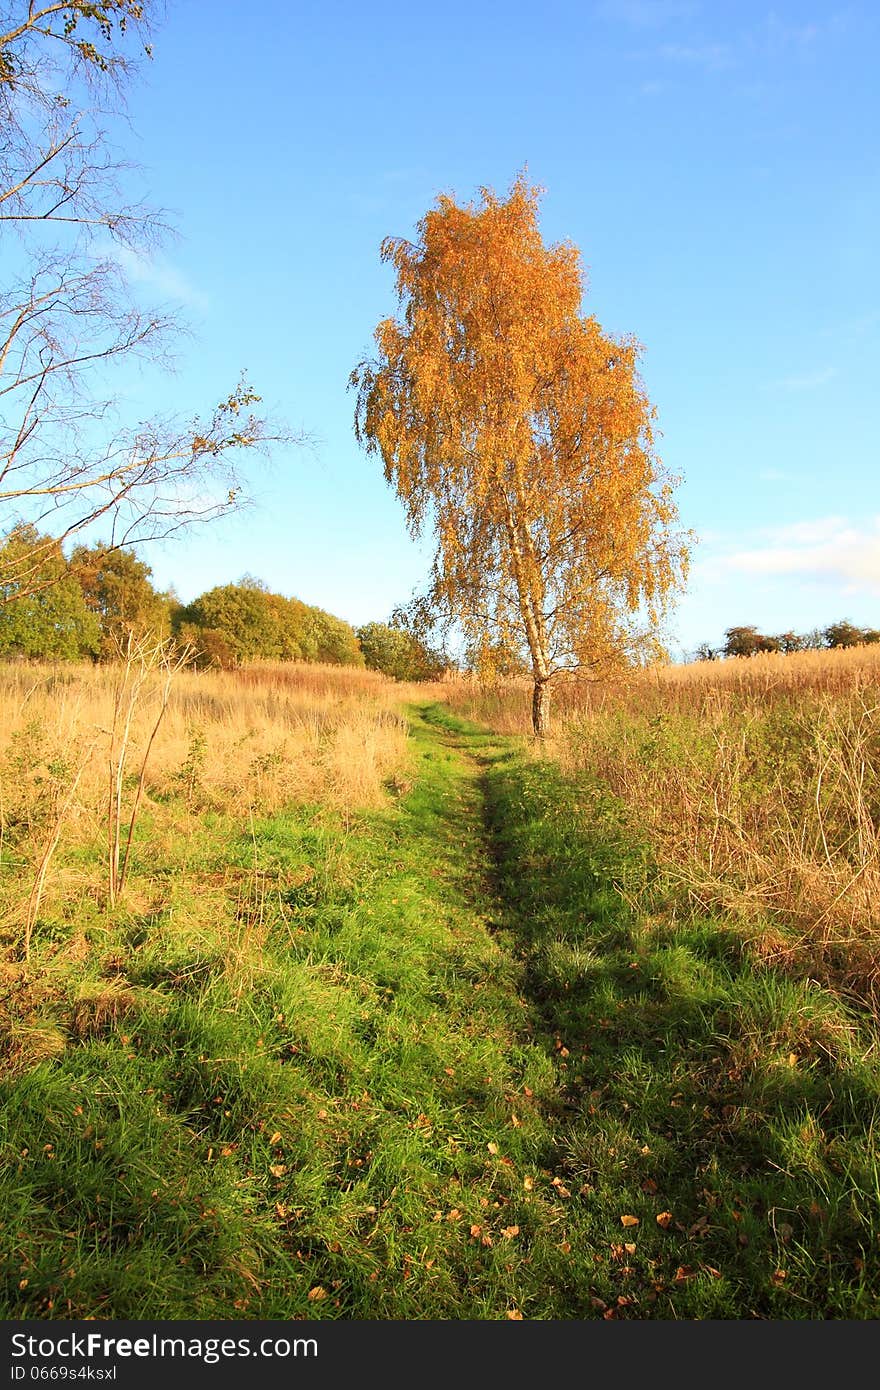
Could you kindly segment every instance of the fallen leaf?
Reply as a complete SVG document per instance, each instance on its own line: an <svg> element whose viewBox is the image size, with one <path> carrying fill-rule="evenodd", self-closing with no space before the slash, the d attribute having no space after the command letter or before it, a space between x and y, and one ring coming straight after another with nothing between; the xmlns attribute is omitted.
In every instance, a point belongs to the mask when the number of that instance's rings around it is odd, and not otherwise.
<svg viewBox="0 0 880 1390"><path fill-rule="evenodd" d="M635 1243L625 1243L624 1246L625 1251L630 1254L635 1254L637 1247Z"/></svg>
<svg viewBox="0 0 880 1390"><path fill-rule="evenodd" d="M520 1127L521 1123L519 1119L516 1115L512 1113L511 1118L512 1127L516 1128Z"/></svg>
<svg viewBox="0 0 880 1390"><path fill-rule="evenodd" d="M515 1309L513 1310L508 1310L507 1315L508 1320L523 1320L523 1316L521 1312Z"/></svg>
<svg viewBox="0 0 880 1390"><path fill-rule="evenodd" d="M280 1132L276 1130L272 1135L269 1141L270 1145L274 1145L278 1144L281 1140L282 1136Z"/></svg>
<svg viewBox="0 0 880 1390"><path fill-rule="evenodd" d="M787 1271L780 1269L776 1269L773 1274L773 1282L780 1285L787 1277Z"/></svg>
<svg viewBox="0 0 880 1390"><path fill-rule="evenodd" d="M657 1192L657 1182L651 1178L646 1178L641 1184L641 1188L645 1193L652 1194Z"/></svg>
<svg viewBox="0 0 880 1390"><path fill-rule="evenodd" d="M678 1267L674 1276L674 1282L679 1283L695 1278L696 1272L691 1266L684 1265Z"/></svg>
<svg viewBox="0 0 880 1390"><path fill-rule="evenodd" d="M446 1218L447 1222L454 1222L460 1220L462 1215L461 1211L456 1208L451 1209Z"/></svg>
<svg viewBox="0 0 880 1390"><path fill-rule="evenodd" d="M489 1153L493 1156L498 1154L498 1147L497 1143L490 1141L487 1145L487 1149Z"/></svg>
<svg viewBox="0 0 880 1390"><path fill-rule="evenodd" d="M512 1225L501 1229L501 1234L510 1240L515 1237L520 1233L520 1229L518 1225Z"/></svg>
<svg viewBox="0 0 880 1390"><path fill-rule="evenodd" d="M276 1165L271 1165L269 1170L272 1175L278 1178L282 1177L286 1170L286 1165L282 1164L274 1164Z"/></svg>
<svg viewBox="0 0 880 1390"><path fill-rule="evenodd" d="M315 1286L311 1289L310 1289L307 1296L310 1301L319 1301L324 1299L328 1296L326 1289L321 1286Z"/></svg>
<svg viewBox="0 0 880 1390"><path fill-rule="evenodd" d="M788 1056L788 1065L791 1067L795 1067L798 1061L798 1057L796 1053L792 1052Z"/></svg>
<svg viewBox="0 0 880 1390"><path fill-rule="evenodd" d="M621 1223L624 1227L632 1227L639 1224L639 1218L633 1215L625 1214L620 1217Z"/></svg>
<svg viewBox="0 0 880 1390"><path fill-rule="evenodd" d="M672 1213L668 1211L664 1211L656 1215L656 1222L661 1228L666 1229L669 1227L672 1221Z"/></svg>
<svg viewBox="0 0 880 1390"><path fill-rule="evenodd" d="M478 1224L472 1224L470 1228L470 1233L472 1237L479 1237L482 1231L482 1227Z"/></svg>
<svg viewBox="0 0 880 1390"><path fill-rule="evenodd" d="M534 1181L532 1177L526 1176L523 1181L523 1186L526 1191L532 1191L534 1187Z"/></svg>

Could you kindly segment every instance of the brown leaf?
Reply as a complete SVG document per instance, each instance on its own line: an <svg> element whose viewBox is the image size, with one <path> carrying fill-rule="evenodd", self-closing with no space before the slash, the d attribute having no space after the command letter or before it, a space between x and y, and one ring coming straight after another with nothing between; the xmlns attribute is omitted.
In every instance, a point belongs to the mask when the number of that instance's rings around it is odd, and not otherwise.
<svg viewBox="0 0 880 1390"><path fill-rule="evenodd" d="M656 1215L656 1222L661 1228L666 1229L670 1226L673 1218L671 1212L667 1211L664 1211Z"/></svg>
<svg viewBox="0 0 880 1390"><path fill-rule="evenodd" d="M630 1214L625 1214L620 1217L621 1223L624 1227L633 1227L640 1224L639 1218Z"/></svg>
<svg viewBox="0 0 880 1390"><path fill-rule="evenodd" d="M520 1229L518 1225L512 1225L501 1229L501 1234L507 1238L512 1239L520 1234Z"/></svg>
<svg viewBox="0 0 880 1390"><path fill-rule="evenodd" d="M277 1178L282 1177L287 1170L285 1164L276 1164L274 1165L270 1165L270 1173Z"/></svg>
<svg viewBox="0 0 880 1390"><path fill-rule="evenodd" d="M641 1184L641 1188L645 1193L652 1194L657 1193L657 1184L655 1180L651 1178L646 1178Z"/></svg>
<svg viewBox="0 0 880 1390"><path fill-rule="evenodd" d="M679 1283L687 1281L695 1277L697 1272L690 1266L684 1265L678 1267L674 1276L674 1282Z"/></svg>

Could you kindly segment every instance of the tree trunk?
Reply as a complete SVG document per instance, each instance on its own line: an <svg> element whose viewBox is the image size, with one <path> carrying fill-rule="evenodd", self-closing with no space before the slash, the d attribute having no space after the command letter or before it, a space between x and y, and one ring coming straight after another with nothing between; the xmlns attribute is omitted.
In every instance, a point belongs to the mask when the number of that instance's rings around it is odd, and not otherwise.
<svg viewBox="0 0 880 1390"><path fill-rule="evenodd" d="M536 737L543 739L549 731L549 717L550 695L549 685L546 679L535 678L533 694L532 708L533 730Z"/></svg>

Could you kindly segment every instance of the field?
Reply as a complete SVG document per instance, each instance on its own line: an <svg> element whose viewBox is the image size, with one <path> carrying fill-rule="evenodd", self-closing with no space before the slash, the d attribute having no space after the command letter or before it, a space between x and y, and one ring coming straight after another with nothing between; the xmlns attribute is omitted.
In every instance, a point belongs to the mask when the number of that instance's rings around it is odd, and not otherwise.
<svg viewBox="0 0 880 1390"><path fill-rule="evenodd" d="M4 1316L48 1318L872 1318L880 1316L877 1044L878 662L860 651L642 672L625 683L560 692L554 741L537 750L525 736L528 691L457 683L404 688L362 672L260 665L225 675L177 673L166 697L161 670L128 674L96 667L0 669L2 1193Z"/></svg>

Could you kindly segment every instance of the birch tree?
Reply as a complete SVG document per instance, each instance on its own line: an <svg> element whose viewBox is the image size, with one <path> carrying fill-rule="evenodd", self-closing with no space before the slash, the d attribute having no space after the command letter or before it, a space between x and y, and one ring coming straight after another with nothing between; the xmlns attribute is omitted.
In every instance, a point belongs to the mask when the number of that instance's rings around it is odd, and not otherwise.
<svg viewBox="0 0 880 1390"><path fill-rule="evenodd" d="M381 257L395 268L400 315L380 322L375 332L376 355L356 368L350 382L357 389L356 434L368 451L382 457L386 479L402 501L412 535L432 529L436 547L426 599L431 612L459 621L472 647L520 651L533 678L532 724L538 737L547 733L551 684L561 673L595 670L628 648L636 615L655 625L687 567L688 546L677 530L672 482L654 453L654 409L636 372L640 345L631 337L613 337L581 309L584 281L578 249L570 243L544 245L538 222L539 192L519 177L505 199L484 188L478 204L461 205L444 195L419 223L417 241L388 238Z"/></svg>

